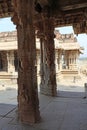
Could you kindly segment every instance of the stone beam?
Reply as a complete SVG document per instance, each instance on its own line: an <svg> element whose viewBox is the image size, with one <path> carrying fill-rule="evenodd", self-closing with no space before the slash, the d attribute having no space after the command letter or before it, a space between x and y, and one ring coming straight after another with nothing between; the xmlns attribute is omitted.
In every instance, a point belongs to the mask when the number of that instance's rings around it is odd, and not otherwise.
<svg viewBox="0 0 87 130"><path fill-rule="evenodd" d="M87 1L85 0L65 0L67 1L63 0L59 0L58 4L59 4L61 10L63 11L70 10L74 10L80 8L86 8L87 6Z"/></svg>

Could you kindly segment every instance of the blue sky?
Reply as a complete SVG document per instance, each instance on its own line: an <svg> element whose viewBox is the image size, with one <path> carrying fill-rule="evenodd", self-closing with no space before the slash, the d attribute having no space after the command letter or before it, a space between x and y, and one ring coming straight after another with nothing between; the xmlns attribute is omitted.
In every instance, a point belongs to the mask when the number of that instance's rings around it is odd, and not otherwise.
<svg viewBox="0 0 87 130"><path fill-rule="evenodd" d="M2 18L4 19L0 19L0 32L3 32L16 30L16 27L11 20L11 18ZM78 34L80 35L76 36L79 44L84 47L85 51L84 49L84 54L80 56L83 57L87 57L87 34ZM73 28L72 26L68 26L70 27L65 27L57 28L60 32L61 34L65 34L74 33Z"/></svg>
<svg viewBox="0 0 87 130"><path fill-rule="evenodd" d="M0 20L0 32L11 31L15 30L16 28L16 27L11 20L11 18L3 18L1 19Z"/></svg>

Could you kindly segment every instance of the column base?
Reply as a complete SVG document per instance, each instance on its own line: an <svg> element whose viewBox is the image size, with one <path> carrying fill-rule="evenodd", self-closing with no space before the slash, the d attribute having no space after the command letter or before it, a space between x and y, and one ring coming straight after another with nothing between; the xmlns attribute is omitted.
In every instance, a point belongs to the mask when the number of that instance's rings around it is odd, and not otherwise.
<svg viewBox="0 0 87 130"><path fill-rule="evenodd" d="M19 119L22 123L27 124L33 124L39 122L40 122L41 119L39 111L36 112L34 109L33 111L31 107L31 110L26 110L28 111L25 110L21 111L20 109L19 112ZM24 105L24 107L25 107L25 106Z"/></svg>
<svg viewBox="0 0 87 130"><path fill-rule="evenodd" d="M51 83L50 85L46 85L46 84L40 84L40 92L41 94L48 95L48 96L57 96L57 89L55 89L56 88L56 86L54 86L52 87ZM54 88L54 89L53 89Z"/></svg>

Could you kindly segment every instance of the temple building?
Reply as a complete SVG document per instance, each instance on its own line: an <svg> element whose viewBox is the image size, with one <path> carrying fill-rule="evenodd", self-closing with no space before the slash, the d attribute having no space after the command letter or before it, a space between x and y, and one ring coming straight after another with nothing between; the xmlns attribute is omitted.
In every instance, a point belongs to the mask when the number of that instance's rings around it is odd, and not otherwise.
<svg viewBox="0 0 87 130"><path fill-rule="evenodd" d="M78 42L76 36L75 38L74 34L70 33L72 34L60 34L59 31L55 31L56 38L55 39L55 46L56 52L55 50L56 60L56 71L59 76L59 78L61 74L62 78L71 78L69 77L73 78L73 76L74 76L78 77L79 75L79 66L78 61L81 53L82 54L83 54L84 48L80 46Z"/></svg>
<svg viewBox="0 0 87 130"><path fill-rule="evenodd" d="M56 36L54 40L55 42L55 57L56 71L56 75L58 79L58 80L62 80L63 77L64 78L70 77L77 76L79 75L78 60L80 54L82 53L83 49L79 44L77 41L76 36L75 38L73 34L60 34L59 31L55 31L55 36ZM17 79L18 75L17 73L19 64L21 64L18 61L18 56L17 52L18 48L17 41L17 32L15 31L11 32L4 32L0 33L0 78L11 80L13 79ZM41 57L40 44L40 39L36 37L36 50L37 58L36 62L37 68L37 77L40 76L42 70L41 66L42 64L41 60L44 59L43 61L46 65L45 53L43 54L43 58ZM62 78L60 78L61 76Z"/></svg>
<svg viewBox="0 0 87 130"><path fill-rule="evenodd" d="M17 35L16 31L12 31L14 32L1 32L0 35L0 79L10 80L15 79L17 79L17 72L18 62L17 57L18 59L17 54L17 48L18 50L17 41Z"/></svg>

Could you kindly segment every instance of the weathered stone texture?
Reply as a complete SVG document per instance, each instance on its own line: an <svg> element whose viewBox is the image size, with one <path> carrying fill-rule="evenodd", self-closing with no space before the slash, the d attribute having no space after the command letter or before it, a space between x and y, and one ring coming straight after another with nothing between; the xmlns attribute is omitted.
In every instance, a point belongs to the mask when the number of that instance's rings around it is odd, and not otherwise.
<svg viewBox="0 0 87 130"><path fill-rule="evenodd" d="M38 97L37 84L37 69L35 65L36 61L36 53L35 38L35 34L33 26L33 1L26 1L28 0L22 1L18 0L16 4L17 4L17 7L16 6L15 9L17 8L18 19L19 20L17 24L18 40L18 52L19 62L18 79L18 104L19 118L20 118L22 122L27 123L34 123L40 120L39 105ZM19 6L20 4L20 8Z"/></svg>
<svg viewBox="0 0 87 130"><path fill-rule="evenodd" d="M45 21L44 19L43 27L44 25L44 33L45 37L44 38L44 43L42 51L43 49L43 62L41 64L41 77L42 75L41 82L41 86L40 84L41 88L41 93L42 93L47 95L56 96L57 92L56 87L56 78L55 63L55 55L54 40L54 30L53 21L52 23L53 19L49 18L48 17Z"/></svg>

